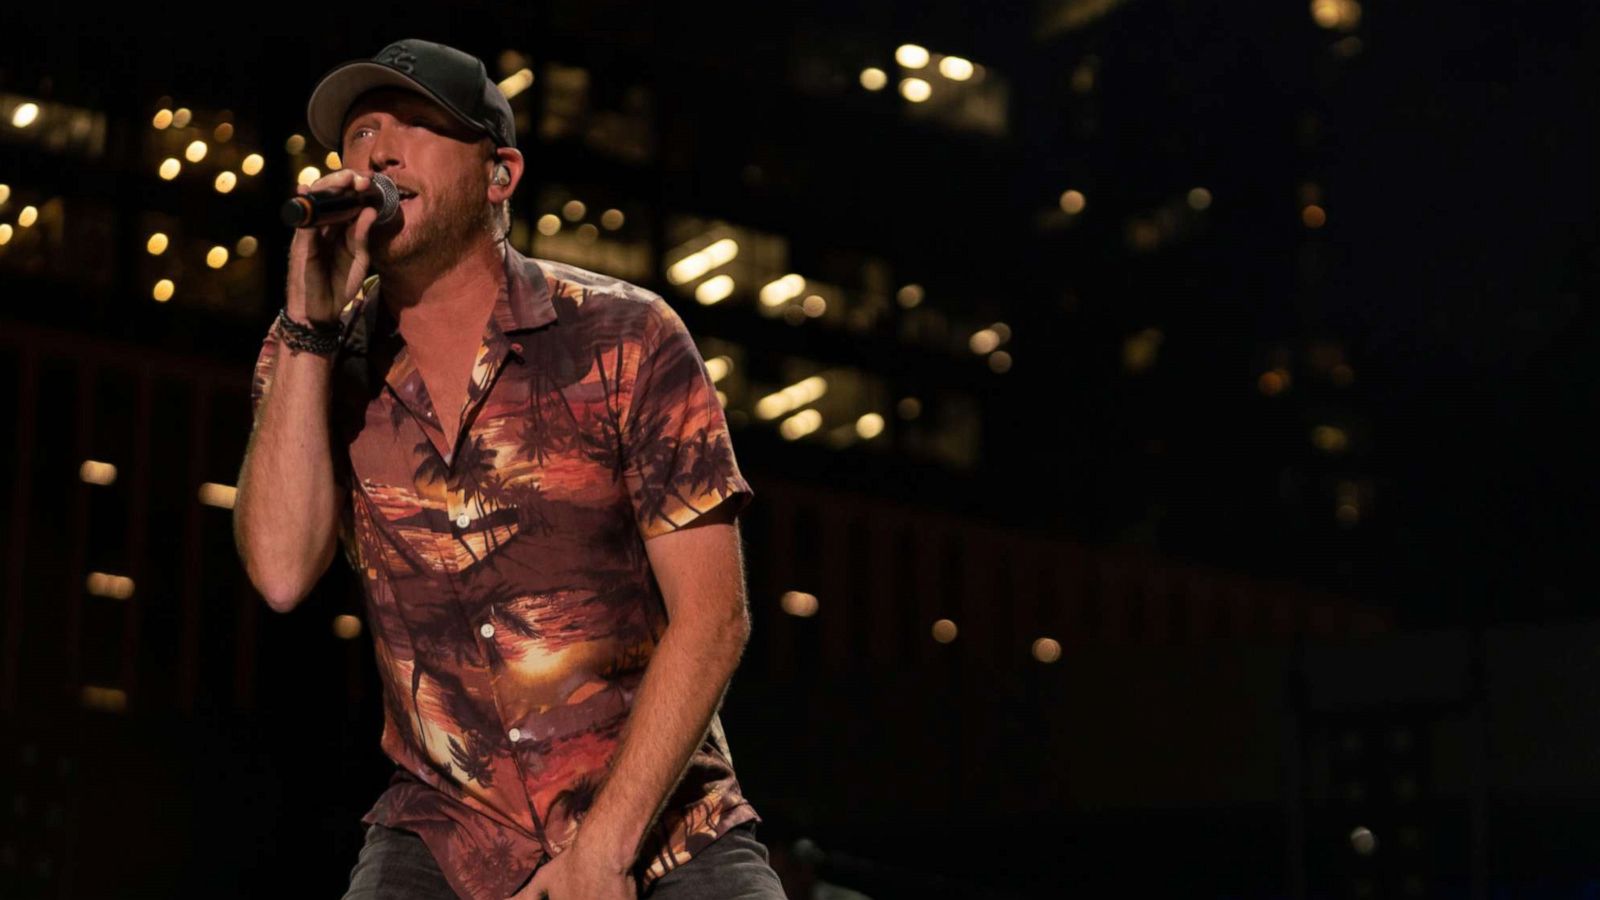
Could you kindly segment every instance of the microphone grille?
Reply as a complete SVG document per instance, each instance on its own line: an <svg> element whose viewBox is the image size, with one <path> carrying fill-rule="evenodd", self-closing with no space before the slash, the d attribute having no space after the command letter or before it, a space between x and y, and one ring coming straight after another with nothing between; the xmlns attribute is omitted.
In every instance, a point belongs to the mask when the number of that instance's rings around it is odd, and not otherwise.
<svg viewBox="0 0 1600 900"><path fill-rule="evenodd" d="M399 212L400 198L398 189L389 177L378 172L371 177L371 183L379 192L381 199L375 224L381 224L390 220Z"/></svg>

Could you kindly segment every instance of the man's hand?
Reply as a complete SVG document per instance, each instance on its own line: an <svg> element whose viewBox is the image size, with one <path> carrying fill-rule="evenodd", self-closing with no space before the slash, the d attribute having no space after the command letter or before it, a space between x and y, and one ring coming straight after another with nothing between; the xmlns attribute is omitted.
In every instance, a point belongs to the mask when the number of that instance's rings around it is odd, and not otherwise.
<svg viewBox="0 0 1600 900"><path fill-rule="evenodd" d="M575 841L567 850L558 854L538 870L527 886L513 896L510 900L637 900L637 887L630 872L610 870L597 859L585 855L580 842Z"/></svg>

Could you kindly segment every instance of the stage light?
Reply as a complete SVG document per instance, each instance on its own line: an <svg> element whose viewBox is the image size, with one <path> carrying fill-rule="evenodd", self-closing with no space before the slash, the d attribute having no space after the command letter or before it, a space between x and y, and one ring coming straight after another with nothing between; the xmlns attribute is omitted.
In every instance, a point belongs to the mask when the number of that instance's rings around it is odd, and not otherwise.
<svg viewBox="0 0 1600 900"><path fill-rule="evenodd" d="M757 415L762 419L771 420L815 401L827 393L828 385L826 379L817 374L760 399L756 407Z"/></svg>
<svg viewBox="0 0 1600 900"><path fill-rule="evenodd" d="M233 486L207 482L200 485L197 492L198 501L204 505L222 509L233 509L236 499L237 489Z"/></svg>
<svg viewBox="0 0 1600 900"><path fill-rule="evenodd" d="M535 77L531 69L523 68L513 74L500 81L497 86L506 99L511 99L523 92L534 83Z"/></svg>
<svg viewBox="0 0 1600 900"><path fill-rule="evenodd" d="M252 236L244 236L236 243L235 254L242 258L250 258L257 252L258 246L258 240Z"/></svg>
<svg viewBox="0 0 1600 900"><path fill-rule="evenodd" d="M188 126L192 118L192 114L190 110L186 108L180 108L175 111L173 121L173 126L179 128L183 128Z"/></svg>
<svg viewBox="0 0 1600 900"><path fill-rule="evenodd" d="M795 273L789 273L763 286L758 294L762 306L773 307L780 306L803 293L806 287L806 282L803 277Z"/></svg>
<svg viewBox="0 0 1600 900"><path fill-rule="evenodd" d="M217 175L214 181L214 188L219 193L226 194L231 192L237 184L237 177L232 171L223 171Z"/></svg>
<svg viewBox="0 0 1600 900"><path fill-rule="evenodd" d="M608 230L613 231L621 229L625 222L625 217L622 211L613 208L602 212L601 221L602 226Z"/></svg>
<svg viewBox="0 0 1600 900"><path fill-rule="evenodd" d="M160 177L164 180L170 181L177 177L181 169L181 163L175 158L167 158L160 166L158 172Z"/></svg>
<svg viewBox="0 0 1600 900"><path fill-rule="evenodd" d="M882 433L885 427L885 422L882 416L876 413L867 413L858 418L855 425L856 432L861 438L870 440Z"/></svg>
<svg viewBox="0 0 1600 900"><path fill-rule="evenodd" d="M697 279L713 269L726 264L736 257L739 251L738 243L730 238L723 238L706 247L679 260L667 269L668 280L675 285L680 285Z"/></svg>
<svg viewBox="0 0 1600 900"><path fill-rule="evenodd" d="M0 223L0 247L8 244L13 237L14 231L11 225L6 223Z"/></svg>
<svg viewBox="0 0 1600 900"><path fill-rule="evenodd" d="M907 100L913 103L920 103L926 101L931 95L931 85L926 81L920 78L911 77L902 80L900 84L900 93Z"/></svg>
<svg viewBox="0 0 1600 900"><path fill-rule="evenodd" d="M173 281L169 279L162 279L157 282L152 291L152 297L157 302L165 303L173 296L175 289L175 285Z"/></svg>
<svg viewBox="0 0 1600 900"><path fill-rule="evenodd" d="M924 47L910 43L899 46L895 52L896 61L902 66L909 69L919 69L924 67L928 64L930 57L929 53Z"/></svg>
<svg viewBox="0 0 1600 900"><path fill-rule="evenodd" d="M241 164L241 169L242 173L248 176L253 176L258 174L262 170L264 163L264 158L259 154L252 153L245 157Z"/></svg>
<svg viewBox="0 0 1600 900"><path fill-rule="evenodd" d="M160 109L154 116L152 120L153 127L158 130L163 130L172 125L174 118L172 111L167 109Z"/></svg>
<svg viewBox="0 0 1600 900"><path fill-rule="evenodd" d="M543 235L548 236L552 236L559 232L561 225L561 218L553 214L545 214L538 219L536 226L538 231Z"/></svg>
<svg viewBox="0 0 1600 900"><path fill-rule="evenodd" d="M940 643L947 644L956 639L958 632L956 625L951 619L938 619L933 625L931 630L933 639Z"/></svg>
<svg viewBox="0 0 1600 900"><path fill-rule="evenodd" d="M91 572L86 578L86 589L91 594L117 600L126 600L133 596L135 589L134 581L129 577L99 572Z"/></svg>
<svg viewBox="0 0 1600 900"><path fill-rule="evenodd" d="M1206 209L1211 205L1212 199L1211 193L1204 187L1195 187L1188 192L1187 199L1188 205L1193 209L1197 211L1202 211Z"/></svg>
<svg viewBox="0 0 1600 900"><path fill-rule="evenodd" d="M814 318L822 316L826 310L826 300L821 295L813 294L808 296L802 301L801 308L806 316Z"/></svg>
<svg viewBox="0 0 1600 900"><path fill-rule="evenodd" d="M80 480L86 483L101 486L109 486L115 482L118 473L115 464L94 460L85 460L80 466L79 474Z"/></svg>
<svg viewBox="0 0 1600 900"><path fill-rule="evenodd" d="M286 152L292 155L297 155L304 151L306 143L305 138L298 134L293 134L285 141L285 148Z"/></svg>
<svg viewBox="0 0 1600 900"><path fill-rule="evenodd" d="M583 219L586 214L586 206L582 201L574 199L569 201L563 206L562 211L563 215L568 221L577 222Z"/></svg>
<svg viewBox="0 0 1600 900"><path fill-rule="evenodd" d="M780 600L780 605L784 612L797 617L811 617L817 613L819 606L819 601L813 594L797 591L790 591L783 594Z"/></svg>
<svg viewBox="0 0 1600 900"><path fill-rule="evenodd" d="M1069 215L1075 215L1080 213L1086 208L1086 199L1084 194L1074 188L1062 192L1058 201L1060 208Z"/></svg>
<svg viewBox="0 0 1600 900"><path fill-rule="evenodd" d="M721 381L733 368L732 359L726 356L717 356L706 361L707 372L713 383Z"/></svg>
<svg viewBox="0 0 1600 900"><path fill-rule="evenodd" d="M340 155L334 151L329 151L324 160L324 167L330 171L336 171L342 168L342 161Z"/></svg>
<svg viewBox="0 0 1600 900"><path fill-rule="evenodd" d="M36 207L29 205L23 208L19 213L17 222L20 227L26 228L30 227L36 223L38 216L38 211Z"/></svg>
<svg viewBox="0 0 1600 900"><path fill-rule="evenodd" d="M948 79L955 81L967 81L973 76L974 68L971 62L963 58L955 56L946 56L939 62L939 72Z"/></svg>
<svg viewBox="0 0 1600 900"><path fill-rule="evenodd" d="M37 120L39 113L39 108L37 104L29 102L20 105L15 109L12 118L12 125L17 128L27 128Z"/></svg>
<svg viewBox="0 0 1600 900"><path fill-rule="evenodd" d="M876 92L884 88L887 83L887 74L881 69L874 67L869 67L860 72L860 84L867 90Z"/></svg>
<svg viewBox="0 0 1600 900"><path fill-rule="evenodd" d="M225 122L216 126L213 133L214 140L219 143L226 143L230 141L234 134L234 126L230 123Z"/></svg>
<svg viewBox="0 0 1600 900"><path fill-rule="evenodd" d="M969 347L973 353L980 355L989 353L997 348L1001 342L999 336L993 329L985 328L971 335L969 339Z"/></svg>
<svg viewBox="0 0 1600 900"><path fill-rule="evenodd" d="M988 363L991 370L997 374L1003 374L1007 372L1011 369L1013 362L1012 357L1007 351L997 351L988 356Z"/></svg>
<svg viewBox="0 0 1600 900"><path fill-rule="evenodd" d="M335 636L341 639L350 640L357 638L361 633L362 628L360 620L353 615L343 614L335 617L332 623L332 630Z"/></svg>
<svg viewBox="0 0 1600 900"><path fill-rule="evenodd" d="M921 285L912 283L901 287L897 293L897 301L902 308L911 309L921 304L925 298L925 291Z"/></svg>
<svg viewBox="0 0 1600 900"><path fill-rule="evenodd" d="M1035 640L1032 645L1032 656L1041 663L1053 663L1059 660L1061 653L1061 648L1059 642L1052 638L1042 637Z"/></svg>
<svg viewBox="0 0 1600 900"><path fill-rule="evenodd" d="M726 274L713 277L700 284L696 289L695 294L696 300L703 305L712 305L725 299L732 293L735 288L734 280Z"/></svg>
<svg viewBox="0 0 1600 900"><path fill-rule="evenodd" d="M814 409L807 409L797 413L780 423L779 430L780 434L784 439L793 441L812 433L816 431L822 425L822 418L821 413Z"/></svg>
<svg viewBox="0 0 1600 900"><path fill-rule="evenodd" d="M203 141L195 140L186 147L185 153L185 157L189 162L198 163L204 159L208 151L208 147Z"/></svg>
<svg viewBox="0 0 1600 900"><path fill-rule="evenodd" d="M214 246L208 252L206 259L207 265L213 269L219 269L225 266L229 258L229 254L226 248L219 246Z"/></svg>
<svg viewBox="0 0 1600 900"><path fill-rule="evenodd" d="M307 166L300 171L297 177L297 183L301 185L309 186L319 179L322 175L319 169L313 166Z"/></svg>

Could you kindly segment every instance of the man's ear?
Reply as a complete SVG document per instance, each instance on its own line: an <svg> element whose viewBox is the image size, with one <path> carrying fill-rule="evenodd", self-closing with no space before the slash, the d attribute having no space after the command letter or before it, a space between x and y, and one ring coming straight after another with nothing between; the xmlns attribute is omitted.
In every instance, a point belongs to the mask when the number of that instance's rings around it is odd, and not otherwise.
<svg viewBox="0 0 1600 900"><path fill-rule="evenodd" d="M487 164L489 168L488 201L497 205L511 198L524 172L524 159L520 151L514 148L499 147L494 149L493 154ZM509 177L504 184L497 183L495 173L502 165Z"/></svg>

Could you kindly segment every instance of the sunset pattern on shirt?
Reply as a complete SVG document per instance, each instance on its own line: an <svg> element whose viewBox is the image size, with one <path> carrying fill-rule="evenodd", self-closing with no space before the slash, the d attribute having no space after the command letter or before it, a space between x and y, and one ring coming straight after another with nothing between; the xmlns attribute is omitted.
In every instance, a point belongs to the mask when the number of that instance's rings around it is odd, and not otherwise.
<svg viewBox="0 0 1600 900"><path fill-rule="evenodd" d="M346 558L363 580L386 714L381 746L400 769L364 820L420 833L456 892L473 900L508 897L545 858L567 848L606 775L643 674L667 623L643 542L687 524L725 501L741 511L753 494L737 466L721 405L683 320L661 297L633 285L565 264L527 259L508 247L506 287L487 322L463 409L436 411L375 284L344 315L344 347L335 359L330 418L336 473L348 496L339 525ZM740 791L719 719L708 734L649 836L637 870L647 886L735 825L758 818ZM252 391L258 414L281 345L270 333L257 362Z"/></svg>

